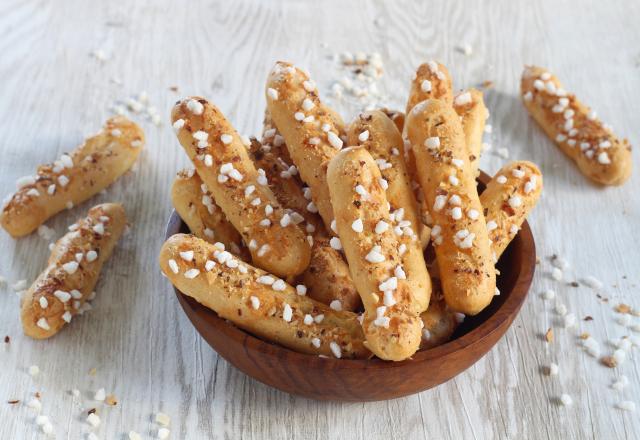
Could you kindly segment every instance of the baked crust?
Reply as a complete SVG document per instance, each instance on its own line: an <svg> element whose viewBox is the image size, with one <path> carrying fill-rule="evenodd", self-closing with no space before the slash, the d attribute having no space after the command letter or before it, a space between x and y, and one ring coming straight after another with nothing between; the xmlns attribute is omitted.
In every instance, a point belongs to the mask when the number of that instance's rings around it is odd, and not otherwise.
<svg viewBox="0 0 640 440"><path fill-rule="evenodd" d="M326 175L328 163L344 145L340 136L344 130L341 121L337 121L336 113L321 102L315 84L305 72L286 62L277 62L268 77L266 88L266 98L268 111L276 127L284 138L290 156L300 173L302 180L310 187L313 204L309 206L312 211L317 210L322 218L329 232L334 217L330 201Z"/></svg>
<svg viewBox="0 0 640 440"><path fill-rule="evenodd" d="M144 145L145 140L144 133L138 125L123 117L117 116L106 121L100 132L86 139L84 143L52 164L43 165L38 168L36 176L24 179L18 190L4 206L0 215L0 224L11 235L16 238L30 234L48 219L62 210L78 205L109 186L133 165Z"/></svg>
<svg viewBox="0 0 640 440"><path fill-rule="evenodd" d="M328 169L328 183L338 232L354 282L362 300L365 311L362 325L369 349L381 359L398 361L409 358L419 349L421 325L401 261L401 245L392 227L393 221L391 217L385 192L381 184L382 176L372 156L363 147L349 147L341 151L330 163ZM380 227L382 221L387 227Z"/></svg>
<svg viewBox="0 0 640 440"><path fill-rule="evenodd" d="M406 281L409 286L412 297L411 303L417 314L427 310L431 293L431 282L424 259L420 237L425 236L428 242L429 228L421 222L418 210L418 205L414 196L404 159L401 154L401 150L403 142L402 137L393 121L380 111L373 111L360 114L348 128L348 145L358 145L365 148L371 155L377 164L382 177L386 182L387 187L385 193L392 211L396 213L393 227L400 245L404 244L406 250L400 258L407 277Z"/></svg>
<svg viewBox="0 0 640 440"><path fill-rule="evenodd" d="M70 231L57 241L52 251L45 270L37 278L21 299L21 317L24 333L35 339L45 339L54 335L77 314L85 312L85 303L92 293L104 262L109 258L126 225L126 217L122 205L113 203L104 203L91 208L85 218L79 220L70 227Z"/></svg>
<svg viewBox="0 0 640 440"><path fill-rule="evenodd" d="M216 205L213 196L194 169L186 170L177 173L171 191L172 204L182 219L188 226L191 233L202 239L211 243L221 242L233 253L245 259L250 257L248 251L244 246L240 235L234 227L228 220L220 207Z"/></svg>
<svg viewBox="0 0 640 440"><path fill-rule="evenodd" d="M219 246L213 245L192 235L178 234L169 238L162 247L159 258L161 270L176 288L239 327L257 336L302 353L348 358L367 358L371 356L369 351L365 348L362 330L355 313L335 310L306 296L298 295L293 287L262 270L239 261ZM207 261L211 261L209 270L207 270Z"/></svg>
<svg viewBox="0 0 640 440"><path fill-rule="evenodd" d="M605 185L621 185L630 177L632 169L631 146L627 139L620 139L586 106L580 102L576 96L567 92L556 76L540 67L526 66L521 81L521 94L524 106L547 135L569 158L575 162L582 173L593 181Z"/></svg>
<svg viewBox="0 0 640 440"><path fill-rule="evenodd" d="M445 300L452 310L471 315L477 314L490 303L496 288L495 271L486 224L476 187L475 176L468 159L467 150L459 117L447 102L433 99L417 104L408 116L406 124L408 137L416 159L418 179L428 205L434 223L431 234L439 267L442 275L442 284Z"/></svg>
<svg viewBox="0 0 640 440"><path fill-rule="evenodd" d="M270 189L264 170L257 170L250 158L241 137L217 107L200 97L190 97L179 102L173 107L172 120L180 143L193 163L199 175L228 219L242 236L251 253L254 264L279 276L293 276L302 272L308 266L310 258L310 248L301 229L291 221L291 216L283 209Z"/></svg>

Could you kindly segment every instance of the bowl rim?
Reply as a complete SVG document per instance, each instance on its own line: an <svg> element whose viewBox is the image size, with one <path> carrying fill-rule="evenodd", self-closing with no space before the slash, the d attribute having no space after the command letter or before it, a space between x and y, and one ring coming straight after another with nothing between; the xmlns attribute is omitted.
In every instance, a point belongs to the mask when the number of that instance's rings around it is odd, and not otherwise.
<svg viewBox="0 0 640 440"><path fill-rule="evenodd" d="M522 255L519 274L515 280L513 291L497 309L484 321L466 333L441 345L417 352L409 359L397 362L391 362L376 358L362 359L340 359L300 353L272 342L263 340L219 317L216 312L200 304L171 285L187 317L203 339L207 340L201 333L193 318L204 313L218 321L216 325L237 343L243 344L246 352L255 351L272 357L287 358L292 362L314 363L314 368L322 367L333 370L340 369L393 368L401 368L407 363L426 361L442 358L481 343L504 325L508 321L516 317L528 294L535 270L536 256L535 241L527 220L525 220L513 241L518 240L530 244L531 251ZM174 208L168 220L165 233L165 240L181 231L185 224ZM481 172L479 179L484 185L490 178L486 173ZM525 288L515 288L522 285Z"/></svg>

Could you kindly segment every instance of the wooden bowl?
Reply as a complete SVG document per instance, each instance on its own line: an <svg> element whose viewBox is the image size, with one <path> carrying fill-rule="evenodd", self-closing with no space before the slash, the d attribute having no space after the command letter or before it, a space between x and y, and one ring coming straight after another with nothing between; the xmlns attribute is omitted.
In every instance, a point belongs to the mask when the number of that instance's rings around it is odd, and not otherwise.
<svg viewBox="0 0 640 440"><path fill-rule="evenodd" d="M198 332L220 356L252 378L285 392L319 400L350 401L373 401L397 398L429 389L445 382L467 369L485 355L505 333L518 313L527 295L535 269L535 242L526 221L517 235L503 254L497 266L500 272L497 282L501 294L495 297L489 306L478 315L466 318L449 342L431 349L417 352L412 359L400 362L390 362L377 359L363 360L344 360L301 354L258 338L240 329L174 288L181 305ZM190 232L174 210L168 222L165 239L179 232ZM482 172L480 190L490 178Z"/></svg>

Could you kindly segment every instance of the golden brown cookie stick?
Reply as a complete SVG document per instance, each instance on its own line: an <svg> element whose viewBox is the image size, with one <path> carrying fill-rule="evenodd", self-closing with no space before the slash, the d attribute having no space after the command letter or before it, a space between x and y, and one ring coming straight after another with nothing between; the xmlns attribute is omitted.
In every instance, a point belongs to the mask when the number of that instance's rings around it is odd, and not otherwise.
<svg viewBox="0 0 640 440"><path fill-rule="evenodd" d="M405 252L400 256L412 297L412 304L418 314L428 309L431 292L431 281L427 272L420 239L421 230L427 226L422 224L418 212L418 206L413 194L409 177L401 150L403 142L402 137L393 122L382 111L373 111L360 114L349 127L348 134L349 145L359 145L365 148L375 160L383 179L387 199L390 204L394 221L392 226L400 245L404 246Z"/></svg>
<svg viewBox="0 0 640 440"><path fill-rule="evenodd" d="M215 311L218 315L257 336L302 353L317 354L341 358L369 358L371 353L363 346L364 338L356 313L336 311L305 296L299 295L294 288L280 279L240 261L228 252L190 235L178 234L169 238L162 247L159 258L161 270L176 288L205 306Z"/></svg>
<svg viewBox="0 0 640 440"><path fill-rule="evenodd" d="M21 301L21 317L24 333L35 339L44 339L53 336L77 314L83 313L88 304L84 304L92 294L102 267L111 254L114 247L125 228L126 220L124 209L120 204L106 203L94 207L89 210L88 215L71 226L68 233L56 242L46 268L38 277L27 291Z"/></svg>
<svg viewBox="0 0 640 440"><path fill-rule="evenodd" d="M265 171L256 169L240 136L218 108L203 98L191 97L177 103L172 110L173 125L181 144L194 164L199 175L228 219L243 237L248 246L254 264L280 276L291 276L299 274L308 266L310 258L310 247L303 232L294 222L289 214L282 208L269 187Z"/></svg>
<svg viewBox="0 0 640 440"><path fill-rule="evenodd" d="M483 207L492 248L496 261L510 242L514 238L528 214L536 204L541 194L543 182L542 175L535 164L525 161L510 162L495 174L479 198Z"/></svg>
<svg viewBox="0 0 640 440"><path fill-rule="evenodd" d="M518 230L539 199L542 189L542 176L536 165L530 162L520 161L507 164L491 179L486 188L480 196L480 201L483 207L491 241L491 248L496 261L498 260L510 242L516 235ZM462 317L448 309L443 301L438 279L434 284L434 293L428 310L421 315L424 324L422 348L428 348L438 345L449 340L459 323Z"/></svg>
<svg viewBox="0 0 640 440"><path fill-rule="evenodd" d="M401 260L403 250L392 228L392 222L380 172L373 158L363 147L350 147L340 152L330 163L328 169L328 180L332 204L335 212L338 233L348 261L352 276L365 308L365 313L362 325L369 349L381 359L398 361L409 358L419 347L421 333L421 322L412 301L412 297Z"/></svg>
<svg viewBox="0 0 640 440"><path fill-rule="evenodd" d="M420 65L416 71L412 80L406 108L406 113L403 132L403 138L406 138L406 118L413 107L418 103L427 99L439 99L451 104L453 103L453 91L452 80L448 70L442 63L431 60ZM411 178L412 182L417 182L416 160L411 148L411 143L403 144L404 153L407 169ZM417 184L414 189L419 206L422 222L432 227L428 206L421 189Z"/></svg>
<svg viewBox="0 0 640 440"><path fill-rule="evenodd" d="M408 137L416 158L418 178L428 204L434 223L431 234L439 267L442 275L442 285L445 298L450 308L461 313L475 315L488 305L495 293L495 273L486 224L476 187L475 176L469 163L464 136L459 118L451 106L442 100L427 100L416 105L408 116L406 124Z"/></svg>
<svg viewBox="0 0 640 440"><path fill-rule="evenodd" d="M521 91L524 105L534 119L545 132L568 157L576 163L580 171L595 182L605 185L621 185L630 177L632 169L631 146L627 139L619 139L609 127L597 118L595 113L579 101L577 97L564 89L557 77L540 67L527 66L522 74Z"/></svg>
<svg viewBox="0 0 640 440"><path fill-rule="evenodd" d="M482 92L476 89L471 89L458 93L455 97L453 103L455 112L460 116L465 137L465 141L472 170L477 176L478 172L479 161L482 150L482 142L485 126L486 119L489 117L489 113L484 103Z"/></svg>
<svg viewBox="0 0 640 440"><path fill-rule="evenodd" d="M419 66L412 80L409 96L405 112L407 116L416 104L428 99L439 99L451 105L453 101L453 93L452 80L448 70L443 64L435 61L429 61Z"/></svg>
<svg viewBox="0 0 640 440"><path fill-rule="evenodd" d="M343 128L335 122L335 113L321 102L315 84L306 73L289 63L278 62L271 71L266 86L266 98L269 113L275 125L284 138L290 155L302 178L310 186L312 201L306 208L313 212L319 212L328 231L333 220L333 215L326 178L326 168L328 163L343 146L343 141L340 137Z"/></svg>
<svg viewBox="0 0 640 440"><path fill-rule="evenodd" d="M31 233L49 218L66 208L70 208L88 199L110 185L129 169L134 163L144 145L144 133L138 125L123 117L115 117L108 120L100 132L86 139L84 143L71 152L63 154L61 158L52 164L39 166L36 176L27 176L17 180L18 191L6 201L0 214L0 223L5 230L14 237L20 237Z"/></svg>

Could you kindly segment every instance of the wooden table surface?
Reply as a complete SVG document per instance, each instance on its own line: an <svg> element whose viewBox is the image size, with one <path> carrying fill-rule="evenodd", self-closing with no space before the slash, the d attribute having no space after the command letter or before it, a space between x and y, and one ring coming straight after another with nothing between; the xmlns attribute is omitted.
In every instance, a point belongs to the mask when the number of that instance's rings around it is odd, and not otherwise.
<svg viewBox="0 0 640 440"><path fill-rule="evenodd" d="M640 412L625 412L615 407L624 400L640 405L640 376L637 346L629 351L626 362L611 370L581 349L578 335L587 331L599 342L602 355L612 354L611 341L626 335L638 337L638 316L625 328L613 308L621 302L639 308L640 161L634 152L634 175L622 188L601 188L589 183L534 125L518 99L518 82L524 63L547 66L619 133L638 146L637 126L640 109L640 2L452 1L236 1L67 1L5 0L0 3L0 192L12 193L17 177L34 173L37 164L50 162L98 129L118 102L146 91L162 122L159 127L142 114L131 115L145 128L148 144L136 167L101 195L46 222L59 236L94 203L122 201L133 226L103 270L93 310L49 341L32 341L22 335L17 298L10 285L23 278L30 284L46 263L49 242L36 234L17 240L0 231L0 272L9 282L0 292L0 337L11 337L0 349L0 439L43 438L34 420L36 413L24 404L38 391L58 438L87 438L86 410L98 406L103 424L95 431L101 439L123 439L132 429L145 438L155 438L158 426L152 419L159 410L171 416L172 438L363 438L529 439L640 438ZM486 357L463 374L435 389L395 401L361 404L317 402L287 395L251 380L225 362L199 337L184 315L156 262L170 208L169 188L175 172L188 163L167 121L172 102L191 93L210 97L244 133L259 133L264 105L263 88L267 72L276 60L289 59L309 69L327 98L349 120L363 104L352 98L331 99L331 85L344 76L333 56L346 52L380 53L385 73L377 81L384 103L403 109L413 69L428 59L439 59L449 67L457 89L493 81L485 95L493 131L485 136L493 148L482 157L482 168L491 173L512 158L536 161L546 178L542 200L530 219L541 261L528 299L510 331ZM574 329L565 329L552 301L544 301L539 294L549 287L579 322ZM570 263L561 283L550 278L553 253ZM109 408L91 399L98 387L116 395L120 404ZM600 293L581 282L589 274L604 282ZM630 384L620 392L609 386L623 374ZM553 361L559 365L559 375L548 377L541 372ZM558 404L563 392L574 399L571 407ZM548 345L542 336L552 326L556 339ZM36 364L41 372L33 378L27 370ZM80 389L82 397L74 400L71 389ZM467 44L473 53L465 55L459 48ZM566 283L579 280L577 289Z"/></svg>

